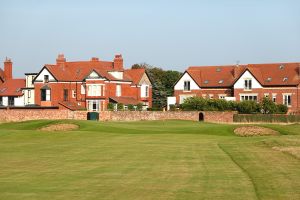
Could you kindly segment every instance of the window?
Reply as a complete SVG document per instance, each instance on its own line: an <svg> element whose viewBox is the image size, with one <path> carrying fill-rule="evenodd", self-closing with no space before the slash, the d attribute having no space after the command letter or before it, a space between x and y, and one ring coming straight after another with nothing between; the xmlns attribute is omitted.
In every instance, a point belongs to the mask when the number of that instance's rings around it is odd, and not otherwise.
<svg viewBox="0 0 300 200"><path fill-rule="evenodd" d="M48 83L49 81L49 75L44 75L44 83Z"/></svg>
<svg viewBox="0 0 300 200"><path fill-rule="evenodd" d="M291 106L291 94L283 94L283 104L289 107Z"/></svg>
<svg viewBox="0 0 300 200"><path fill-rule="evenodd" d="M219 94L219 99L225 99L226 95L222 94L220 96Z"/></svg>
<svg viewBox="0 0 300 200"><path fill-rule="evenodd" d="M88 96L101 96L101 89L100 85L90 85L86 86L88 87Z"/></svg>
<svg viewBox="0 0 300 200"><path fill-rule="evenodd" d="M184 81L184 91L190 91L190 81Z"/></svg>
<svg viewBox="0 0 300 200"><path fill-rule="evenodd" d="M265 93L264 96L265 98L269 98L269 93Z"/></svg>
<svg viewBox="0 0 300 200"><path fill-rule="evenodd" d="M76 98L76 90L72 90L72 98Z"/></svg>
<svg viewBox="0 0 300 200"><path fill-rule="evenodd" d="M276 94L273 94L272 97L272 101L275 102L276 102Z"/></svg>
<svg viewBox="0 0 300 200"><path fill-rule="evenodd" d="M188 98L195 96L193 95L180 95L179 98L180 96L179 102L180 104L184 103L184 101Z"/></svg>
<svg viewBox="0 0 300 200"><path fill-rule="evenodd" d="M14 106L14 101L15 97L13 97L9 96L8 99L8 106Z"/></svg>
<svg viewBox="0 0 300 200"><path fill-rule="evenodd" d="M214 95L213 94L209 94L209 99L213 99L214 97Z"/></svg>
<svg viewBox="0 0 300 200"><path fill-rule="evenodd" d="M145 97L149 97L149 86L145 86Z"/></svg>
<svg viewBox="0 0 300 200"><path fill-rule="evenodd" d="M119 97L121 96L121 85L119 84L117 85L116 86L116 96Z"/></svg>
<svg viewBox="0 0 300 200"><path fill-rule="evenodd" d="M244 89L247 90L251 90L252 88L252 80L250 79L245 79L244 82Z"/></svg>
<svg viewBox="0 0 300 200"><path fill-rule="evenodd" d="M41 101L50 101L51 95L51 90L47 89L42 89L41 92Z"/></svg>
<svg viewBox="0 0 300 200"><path fill-rule="evenodd" d="M100 100L88 100L87 103L87 107L88 111L99 111L100 109Z"/></svg>
<svg viewBox="0 0 300 200"><path fill-rule="evenodd" d="M246 95L241 95L240 98L241 101L257 101L257 95L249 94L244 94Z"/></svg>
<svg viewBox="0 0 300 200"><path fill-rule="evenodd" d="M86 93L85 89L86 91L85 85L81 85L81 94L85 94Z"/></svg>
<svg viewBox="0 0 300 200"><path fill-rule="evenodd" d="M64 101L68 101L68 89L64 89L63 91L65 91L63 93Z"/></svg>
<svg viewBox="0 0 300 200"><path fill-rule="evenodd" d="M31 98L31 90L28 90L28 98Z"/></svg>
<svg viewBox="0 0 300 200"><path fill-rule="evenodd" d="M0 100L0 106L3 106L3 97L1 95Z"/></svg>

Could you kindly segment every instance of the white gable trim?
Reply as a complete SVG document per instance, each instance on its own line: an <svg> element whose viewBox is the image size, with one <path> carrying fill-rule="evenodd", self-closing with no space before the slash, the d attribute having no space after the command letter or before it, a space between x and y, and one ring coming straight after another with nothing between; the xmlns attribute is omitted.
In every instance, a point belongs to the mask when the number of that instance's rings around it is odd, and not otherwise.
<svg viewBox="0 0 300 200"><path fill-rule="evenodd" d="M52 77L52 75L47 68L43 68L43 69L38 75L35 79L34 82L43 82L44 80L44 76L47 75L49 76L49 82L55 82L57 81L53 75Z"/></svg>
<svg viewBox="0 0 300 200"><path fill-rule="evenodd" d="M174 90L184 90L184 82L186 81L190 81L190 90L199 90L201 89L197 84L187 72L186 71L183 75L175 85L174 88Z"/></svg>
<svg viewBox="0 0 300 200"><path fill-rule="evenodd" d="M262 86L257 80L249 71L250 70L246 70L235 83L234 85L234 89L244 89L244 80L249 79L253 80L252 81L252 89L262 88Z"/></svg>

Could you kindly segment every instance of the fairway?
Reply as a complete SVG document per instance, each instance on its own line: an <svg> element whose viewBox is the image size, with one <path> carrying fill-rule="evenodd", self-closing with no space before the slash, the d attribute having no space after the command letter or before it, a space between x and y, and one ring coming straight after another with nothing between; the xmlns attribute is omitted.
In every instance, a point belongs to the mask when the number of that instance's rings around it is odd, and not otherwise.
<svg viewBox="0 0 300 200"><path fill-rule="evenodd" d="M267 199L300 199L300 125L264 125L280 132L280 135L270 136L241 137L234 135L233 130L240 125L231 125L204 123L188 121L163 121L117 122L69 121L62 122L77 124L79 129L71 131L40 131L39 129L50 124L61 123L60 121L29 121L27 122L0 124L0 199L44 199L139 199L146 200L155 199Z"/></svg>

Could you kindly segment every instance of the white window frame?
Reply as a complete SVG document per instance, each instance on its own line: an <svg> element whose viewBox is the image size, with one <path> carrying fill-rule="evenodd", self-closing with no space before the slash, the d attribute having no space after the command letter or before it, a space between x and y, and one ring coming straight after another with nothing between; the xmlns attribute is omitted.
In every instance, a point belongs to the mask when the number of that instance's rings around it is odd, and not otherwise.
<svg viewBox="0 0 300 200"><path fill-rule="evenodd" d="M116 96L119 97L122 95L122 89L121 84L117 84L116 87Z"/></svg>
<svg viewBox="0 0 300 200"><path fill-rule="evenodd" d="M81 85L81 94L86 94L86 89L85 85Z"/></svg>
<svg viewBox="0 0 300 200"><path fill-rule="evenodd" d="M251 91L252 89L252 79L251 78L247 78L245 79L244 80L244 90Z"/></svg>
<svg viewBox="0 0 300 200"><path fill-rule="evenodd" d="M76 98L76 94L77 96L76 91L76 90L72 90L72 98Z"/></svg>
<svg viewBox="0 0 300 200"><path fill-rule="evenodd" d="M275 104L276 102L276 98L277 94L272 94L272 100Z"/></svg>
<svg viewBox="0 0 300 200"><path fill-rule="evenodd" d="M101 101L99 100L87 100L87 110L90 111L95 112L99 112L101 108ZM97 108L94 108L94 104L96 107Z"/></svg>
<svg viewBox="0 0 300 200"><path fill-rule="evenodd" d="M28 98L31 98L31 90L28 90Z"/></svg>
<svg viewBox="0 0 300 200"><path fill-rule="evenodd" d="M87 84L87 92L88 96L101 96L101 88L102 90L101 84Z"/></svg>
<svg viewBox="0 0 300 200"><path fill-rule="evenodd" d="M183 91L191 91L191 86L190 88L191 84L191 81L189 80L185 80L187 81L184 81ZM186 87L186 83L188 83L187 85L187 89Z"/></svg>
<svg viewBox="0 0 300 200"><path fill-rule="evenodd" d="M225 99L226 95L227 94L219 94L219 99Z"/></svg>
<svg viewBox="0 0 300 200"><path fill-rule="evenodd" d="M292 94L290 93L286 93L282 94L283 96L283 104L287 106L287 107L291 107L292 105Z"/></svg>
<svg viewBox="0 0 300 200"><path fill-rule="evenodd" d="M258 94L240 94L240 101L243 101L250 100L258 102Z"/></svg>
<svg viewBox="0 0 300 200"><path fill-rule="evenodd" d="M52 90L48 89L46 91L46 101L51 101L51 91Z"/></svg>

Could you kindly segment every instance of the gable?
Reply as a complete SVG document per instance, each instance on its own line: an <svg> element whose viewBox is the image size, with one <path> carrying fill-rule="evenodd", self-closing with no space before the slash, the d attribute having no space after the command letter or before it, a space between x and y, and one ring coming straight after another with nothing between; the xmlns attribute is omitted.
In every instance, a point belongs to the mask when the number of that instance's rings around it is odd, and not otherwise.
<svg viewBox="0 0 300 200"><path fill-rule="evenodd" d="M46 68L44 67L41 71L36 77L34 80L34 82L43 82L44 80L44 76L47 75L49 76L49 82L53 82L57 80L55 78L50 71Z"/></svg>
<svg viewBox="0 0 300 200"><path fill-rule="evenodd" d="M92 71L87 77L88 79L92 79L101 78L99 74L94 71Z"/></svg>
<svg viewBox="0 0 300 200"><path fill-rule="evenodd" d="M144 73L140 81L139 80L139 85L150 85L151 86L152 85L151 82L146 73Z"/></svg>
<svg viewBox="0 0 300 200"><path fill-rule="evenodd" d="M245 79L251 79L252 81L252 88L262 88L261 84L258 81L248 70L246 70L235 83L234 86L235 89L244 89L244 83Z"/></svg>
<svg viewBox="0 0 300 200"><path fill-rule="evenodd" d="M193 90L199 90L200 88L190 75L189 75L186 71L183 75L178 81L175 85L174 88L174 90L184 90L184 82L186 81L190 81L190 89Z"/></svg>

